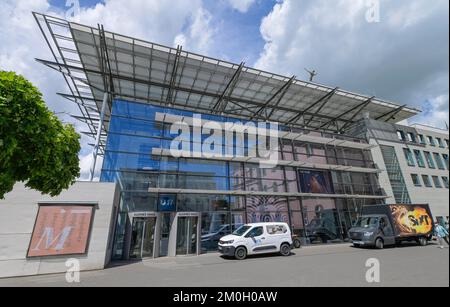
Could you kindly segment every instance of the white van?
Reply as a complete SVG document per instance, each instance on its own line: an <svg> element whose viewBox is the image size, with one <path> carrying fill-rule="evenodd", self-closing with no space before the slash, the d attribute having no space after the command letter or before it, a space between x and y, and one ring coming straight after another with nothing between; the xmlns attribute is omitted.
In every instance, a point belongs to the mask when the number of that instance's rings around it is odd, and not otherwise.
<svg viewBox="0 0 450 307"><path fill-rule="evenodd" d="M232 234L221 238L218 245L219 251L222 255L227 256L234 257L239 260L243 260L249 255L271 253L279 253L284 256L289 256L291 252L292 240L291 232L289 226L285 223L258 223L254 224L247 224L240 227Z"/></svg>

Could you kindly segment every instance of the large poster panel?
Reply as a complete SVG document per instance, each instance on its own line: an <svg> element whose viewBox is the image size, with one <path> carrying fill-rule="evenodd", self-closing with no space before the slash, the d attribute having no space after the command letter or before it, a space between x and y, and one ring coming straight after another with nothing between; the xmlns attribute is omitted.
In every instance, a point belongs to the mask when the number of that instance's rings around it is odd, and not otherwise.
<svg viewBox="0 0 450 307"><path fill-rule="evenodd" d="M252 196L247 198L247 222L250 223L273 222L282 222L289 223L289 217L288 213L287 200L286 198L269 196Z"/></svg>
<svg viewBox="0 0 450 307"><path fill-rule="evenodd" d="M41 205L40 204L28 251L27 257L34 257L87 254L88 244L94 211L94 205Z"/></svg>
<svg viewBox="0 0 450 307"><path fill-rule="evenodd" d="M390 205L394 226L398 234L402 236L416 235L419 234L427 235L432 232L433 228L433 219L429 211L428 206L414 205Z"/></svg>
<svg viewBox="0 0 450 307"><path fill-rule="evenodd" d="M301 192L304 193L328 194L333 194L334 192L331 180L331 176L329 172L322 171L304 170L300 170L299 173Z"/></svg>

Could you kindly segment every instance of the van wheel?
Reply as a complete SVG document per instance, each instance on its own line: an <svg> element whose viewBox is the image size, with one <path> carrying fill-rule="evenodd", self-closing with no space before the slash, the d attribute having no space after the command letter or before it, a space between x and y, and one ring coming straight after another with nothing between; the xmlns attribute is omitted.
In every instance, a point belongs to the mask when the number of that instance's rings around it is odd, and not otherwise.
<svg viewBox="0 0 450 307"><path fill-rule="evenodd" d="M418 239L418 242L420 246L427 246L428 243L426 238L424 237L422 237Z"/></svg>
<svg viewBox="0 0 450 307"><path fill-rule="evenodd" d="M283 256L289 256L291 253L291 248L289 244L285 243L281 245L280 250L280 254Z"/></svg>
<svg viewBox="0 0 450 307"><path fill-rule="evenodd" d="M375 247L378 249L383 249L384 247L384 243L382 239L381 238L377 238L375 243Z"/></svg>
<svg viewBox="0 0 450 307"><path fill-rule="evenodd" d="M247 252L246 248L241 246L242 247L238 247L235 251L235 258L238 260L244 260L247 256Z"/></svg>

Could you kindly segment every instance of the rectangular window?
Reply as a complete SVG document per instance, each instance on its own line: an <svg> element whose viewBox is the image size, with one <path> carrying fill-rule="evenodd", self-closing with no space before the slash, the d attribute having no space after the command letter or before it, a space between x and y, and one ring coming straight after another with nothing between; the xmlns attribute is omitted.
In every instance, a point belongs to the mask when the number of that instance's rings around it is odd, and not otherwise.
<svg viewBox="0 0 450 307"><path fill-rule="evenodd" d="M434 163L434 161L430 152L426 152L425 150L424 154L428 164L428 167L432 169L435 169L436 167Z"/></svg>
<svg viewBox="0 0 450 307"><path fill-rule="evenodd" d="M413 166L414 168L415 164L414 159L412 153L410 149L404 148L403 151L404 149L404 154L406 159L409 166Z"/></svg>
<svg viewBox="0 0 450 307"><path fill-rule="evenodd" d="M420 179L418 175L416 174L411 174L411 177L414 185L418 187L422 186L421 185Z"/></svg>
<svg viewBox="0 0 450 307"><path fill-rule="evenodd" d="M436 162L438 168L442 170L446 169L445 168L444 162L443 161L440 155L441 154L435 153L433 153L434 158Z"/></svg>
<svg viewBox="0 0 450 307"><path fill-rule="evenodd" d="M449 178L447 177L442 177L442 182L443 180L444 186L445 188L449 189Z"/></svg>
<svg viewBox="0 0 450 307"><path fill-rule="evenodd" d="M426 143L424 135L420 134L418 136L420 144L421 144L425 145Z"/></svg>
<svg viewBox="0 0 450 307"><path fill-rule="evenodd" d="M446 168L449 169L449 156L447 154L443 154L443 159L446 165Z"/></svg>
<svg viewBox="0 0 450 307"><path fill-rule="evenodd" d="M414 143L416 143L416 138L415 134L414 134L410 132L406 135L408 135L408 141Z"/></svg>
<svg viewBox="0 0 450 307"><path fill-rule="evenodd" d="M398 130L397 132L398 138L400 141L406 141L406 139L405 135L403 131Z"/></svg>
<svg viewBox="0 0 450 307"><path fill-rule="evenodd" d="M419 150L414 150L414 153L417 163L418 166L424 168L425 166L425 161L423 157L422 152Z"/></svg>
<svg viewBox="0 0 450 307"><path fill-rule="evenodd" d="M445 148L444 142L443 142L441 138L436 138L437 142L439 146L439 147L444 148Z"/></svg>
<svg viewBox="0 0 450 307"><path fill-rule="evenodd" d="M429 145L433 146L437 146L436 145L434 138L431 136L426 137L428 138Z"/></svg>
<svg viewBox="0 0 450 307"><path fill-rule="evenodd" d="M425 186L428 187L432 187L432 184L429 176L427 175L422 175L422 181L423 181Z"/></svg>
<svg viewBox="0 0 450 307"><path fill-rule="evenodd" d="M447 139L445 139L445 143L447 148L449 148L450 146L449 140Z"/></svg>
<svg viewBox="0 0 450 307"><path fill-rule="evenodd" d="M438 176L434 176L432 177L435 187L438 188L442 188L442 185Z"/></svg>

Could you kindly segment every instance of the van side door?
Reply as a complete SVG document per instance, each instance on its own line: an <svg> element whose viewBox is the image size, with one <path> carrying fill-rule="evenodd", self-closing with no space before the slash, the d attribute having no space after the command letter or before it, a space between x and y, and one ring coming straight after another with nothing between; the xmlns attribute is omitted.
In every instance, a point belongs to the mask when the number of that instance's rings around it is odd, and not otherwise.
<svg viewBox="0 0 450 307"><path fill-rule="evenodd" d="M254 253L258 253L265 252L267 249L267 237L268 237L263 226L258 226L253 228L245 235L247 248L249 253L253 254Z"/></svg>
<svg viewBox="0 0 450 307"><path fill-rule="evenodd" d="M275 251L279 251L281 244L282 243L286 241L290 242L290 235L288 229L285 225L281 224L277 225L268 225L266 226L266 230L268 234L268 240L267 245L268 245L267 249L269 250L269 247Z"/></svg>

